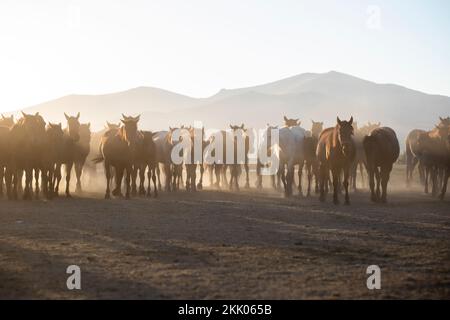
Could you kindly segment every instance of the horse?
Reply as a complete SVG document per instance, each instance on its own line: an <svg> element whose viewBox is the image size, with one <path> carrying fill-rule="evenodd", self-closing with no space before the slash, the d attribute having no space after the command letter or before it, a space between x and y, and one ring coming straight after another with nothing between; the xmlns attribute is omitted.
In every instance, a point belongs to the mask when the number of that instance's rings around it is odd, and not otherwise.
<svg viewBox="0 0 450 320"><path fill-rule="evenodd" d="M367 168L369 175L369 182L371 193L371 200L374 202L380 202L385 203L387 200L387 186L394 163L397 161L400 153L400 148L398 140L394 130L388 127L381 127L373 130L370 134L365 136L363 140L363 145L367 161ZM377 187L375 193L375 185L374 176L376 179ZM382 190L380 198L380 181Z"/></svg>
<svg viewBox="0 0 450 320"><path fill-rule="evenodd" d="M0 126L10 128L15 125L14 117L13 115L6 117L2 114L1 115L0 122Z"/></svg>
<svg viewBox="0 0 450 320"><path fill-rule="evenodd" d="M172 163L171 154L173 146L171 136L172 127L170 131L160 131L153 134L153 140L155 144L156 152L156 164L157 162L156 172L158 180L158 189L162 190L161 189L160 176L159 164L162 164L165 177L165 191L171 191L172 187Z"/></svg>
<svg viewBox="0 0 450 320"><path fill-rule="evenodd" d="M444 175L442 189L439 198L441 199L439 200L444 200L447 189L448 180L450 176L450 133L447 138L446 145L447 162ZM450 125L450 118L449 120L449 127Z"/></svg>
<svg viewBox="0 0 450 320"><path fill-rule="evenodd" d="M206 157L211 159L208 162L207 167L209 174L210 186L214 186L219 189L222 187L228 187L229 185L226 174L227 169L229 165L226 161L227 140L228 134L225 130L221 130L211 135L208 140L207 145L204 152ZM219 147L222 147L222 156L220 159L220 152L215 151L220 151ZM216 180L213 184L213 177L215 174ZM221 146L218 140L222 140Z"/></svg>
<svg viewBox="0 0 450 320"><path fill-rule="evenodd" d="M364 137L370 134L374 130L381 126L380 122L372 124L371 122L368 122L367 125L358 128L357 123L353 122L354 133L353 140L354 140L356 153L355 154L355 159L353 163L351 168L350 179L353 191L356 192L358 191L356 182L357 180L358 167L361 176L362 186L364 187L365 184L364 179L364 168L367 172L367 163L366 154L364 150L363 143Z"/></svg>
<svg viewBox="0 0 450 320"><path fill-rule="evenodd" d="M154 189L154 197L158 197L158 192L156 182L156 170L157 166L156 157L156 148L155 143L153 139L154 134L149 131L141 131L142 136L143 138L140 151L138 151L141 158L141 165L139 169L140 181L139 191L141 195L146 194L147 197L151 197L151 181L153 181ZM146 193L144 184L145 180L145 173L148 167L147 177L148 179L148 187Z"/></svg>
<svg viewBox="0 0 450 320"><path fill-rule="evenodd" d="M267 128L263 134L261 142L258 148L259 149L256 168L256 173L257 177L256 186L257 189L262 189L263 186L262 181L262 173L261 175L262 168L266 166L261 163L260 156L259 152L264 148L267 156L270 157L275 151L276 146L273 145L272 136L273 131L279 131L278 126L273 126L267 123ZM275 180L276 175L271 175L271 180L272 188L276 190L277 186Z"/></svg>
<svg viewBox="0 0 450 320"><path fill-rule="evenodd" d="M302 175L305 158L304 155L304 139L306 135L306 130L300 127L301 122L297 119L288 119L285 115L284 118L285 126L279 130L279 142L280 168L278 173L281 177L284 188L285 196L288 197L292 196L292 186L294 182L295 165L299 166L298 172L299 184L298 189L300 197L302 194Z"/></svg>
<svg viewBox="0 0 450 320"><path fill-rule="evenodd" d="M80 153L78 143L80 139L80 127L81 125L79 121L80 113L75 116L68 116L65 112L64 115L67 122L67 126L64 130L64 139L62 151L60 155L56 169L53 183L55 188L54 191L54 195L58 196L59 189L59 185L62 178L61 168L64 163L66 175L66 185L65 194L67 198L71 198L70 189L70 183L72 167L74 166L75 160Z"/></svg>
<svg viewBox="0 0 450 320"><path fill-rule="evenodd" d="M438 192L438 173L446 170L448 157L447 150L447 141L449 133L449 126L439 124L431 131L420 134L418 138L418 150L417 154L425 169L425 176L424 180L425 186L425 193L429 193L429 180L431 177L432 189L432 195L436 196Z"/></svg>
<svg viewBox="0 0 450 320"><path fill-rule="evenodd" d="M410 186L413 174L414 169L418 163L419 174L421 183L424 183L425 178L425 174L424 170L423 165L419 160L418 154L419 152L419 146L418 144L419 136L427 132L423 130L415 129L408 134L405 142L406 148L405 154L406 156L406 185Z"/></svg>
<svg viewBox="0 0 450 320"><path fill-rule="evenodd" d="M82 190L81 181L81 177L86 160L90 152L90 146L91 136L90 123L80 125L79 134L80 138L75 145L76 148L74 154L74 164L77 182L76 183L76 192L81 194Z"/></svg>
<svg viewBox="0 0 450 320"><path fill-rule="evenodd" d="M311 194L311 183L314 175L315 181L315 193L318 194L319 192L319 168L317 159L316 154L316 150L320 134L323 130L323 122L316 122L312 120L311 136L304 137L304 147L305 165L308 177L308 181L307 194L308 198Z"/></svg>
<svg viewBox="0 0 450 320"><path fill-rule="evenodd" d="M10 160L10 152L9 137L10 129L6 126L0 126L0 197L3 197L3 183L7 168L7 166Z"/></svg>
<svg viewBox="0 0 450 320"><path fill-rule="evenodd" d="M341 171L344 173L343 185L345 189L345 204L349 206L350 202L348 191L349 181L348 183L350 168L355 158L355 147L353 139L353 129L352 125L353 121L353 117L348 121L341 121L337 116L337 123L335 127L327 128L321 133L316 151L316 154L319 162L320 180L320 201L325 201L325 184L328 183L329 172L331 169L333 181L333 200L334 204L339 204L338 192Z"/></svg>
<svg viewBox="0 0 450 320"><path fill-rule="evenodd" d="M64 132L61 123L57 124L49 123L46 129L46 140L43 163L44 163L43 174L47 175L47 187L46 185L47 193L46 195L48 199L54 198L54 178L58 163L60 155L63 151L64 145Z"/></svg>
<svg viewBox="0 0 450 320"><path fill-rule="evenodd" d="M196 159L196 150L199 146L196 143L196 139L197 129L190 127L188 129L189 133L190 143L190 147L188 151L189 163L185 163L186 173L186 191L197 191L197 189L201 190L203 188L204 160L204 151L207 144L204 140L204 128L201 129L200 144L200 149L197 155L200 153L201 159ZM197 185L196 183L197 173L197 169L198 165L200 169L200 179Z"/></svg>
<svg viewBox="0 0 450 320"><path fill-rule="evenodd" d="M230 170L230 176L229 187L231 191L234 188L239 191L239 178L242 171L241 165L243 165L246 173L246 179L245 188L249 189L249 162L248 155L250 147L250 138L248 133L248 129L245 128L244 123L240 126L236 125L230 125L231 132L230 135L232 139L233 145L233 158L232 162L229 166ZM244 150L243 159L238 158L239 149ZM243 148L239 148L239 143L243 144Z"/></svg>
<svg viewBox="0 0 450 320"><path fill-rule="evenodd" d="M38 112L34 115L26 114L22 112L23 117L10 129L9 137L10 153L11 157L6 171L7 181L7 190L9 199L17 199L19 190L21 186L22 173L25 172L25 185L23 197L26 200L31 200L33 196L33 170L35 181L35 197L39 198L39 175L43 170L43 157L46 139L45 134L45 122ZM43 172L42 177L42 185L45 186L47 177ZM44 192L47 192L44 186Z"/></svg>
<svg viewBox="0 0 450 320"><path fill-rule="evenodd" d="M138 137L139 135L137 126L141 116L133 117L127 117L123 115L121 121L123 124L116 134L105 133L102 139L100 147L100 155L92 161L97 163L104 162L105 175L106 179L106 184L105 199L110 199L111 195L110 187L111 177L111 169L114 168L116 176L115 181L115 188L112 192L113 195L117 197L122 197L121 187L124 174L125 172L125 183L126 191L125 198L130 200L131 186L131 178L133 167L133 162L137 146Z"/></svg>

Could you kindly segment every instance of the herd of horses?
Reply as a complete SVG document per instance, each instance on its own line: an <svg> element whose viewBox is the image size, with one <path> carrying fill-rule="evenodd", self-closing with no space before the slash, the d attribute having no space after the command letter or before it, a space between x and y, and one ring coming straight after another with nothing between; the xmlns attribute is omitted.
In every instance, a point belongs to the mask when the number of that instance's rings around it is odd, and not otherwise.
<svg viewBox="0 0 450 320"><path fill-rule="evenodd" d="M155 132L140 130L138 124L141 116L133 117L123 115L120 124L108 124L103 131L91 134L90 123L80 124L80 114L73 116L65 115L67 125L47 123L39 113L27 114L22 112L22 117L15 122L13 117L0 117L0 196L4 195L5 187L8 199L15 200L21 198L29 200L42 195L48 199L57 198L64 164L66 181L65 194L71 198L70 187L72 167L76 176L76 192L82 192L82 168L92 168L94 164L103 163L106 185L105 198L123 197L123 188L127 199L140 195L151 197L153 183L153 196L157 196L162 187L161 180L161 168L165 179L164 188L168 191L177 191L183 183L187 191L195 191L203 188L203 174L208 169L211 186L239 190L239 182L243 168L245 172L245 188L250 188L249 161L251 131L243 125L230 125L230 130L223 130L209 137L201 130L200 151L201 159L194 161L194 147L188 150L186 156L193 160L175 164L172 157L172 150L182 140L174 139L174 130L181 129L188 134L181 139L190 138L193 147L196 129L190 127L170 128L166 131ZM393 129L370 123L359 128L352 117L348 120L337 119L335 127L323 128L323 122L313 122L310 130L302 129L300 120L284 117L283 127L267 125L264 136L265 142L255 148L266 148L267 154L276 154L278 161L278 170L271 175L272 188L283 189L285 196L291 197L297 184L298 194L302 196L302 177L304 170L307 175L307 197L313 192L319 194L320 201L325 201L327 193L332 189L334 203L339 204L339 194L344 193L345 204L350 204L349 188L357 189L356 181L358 169L362 180L367 172L372 202L387 202L387 187L391 171L400 154L399 142ZM450 118L440 118L440 122L430 131L414 130L407 136L406 149L407 184L411 181L413 170L418 165L421 180L427 193L431 184L432 194L444 198L450 171ZM210 147L218 133L224 138L232 133L231 146L234 150L234 160L207 162L202 159L219 151ZM263 171L266 165L258 157L256 165L256 187L260 190L263 186ZM237 161L238 141L243 141L244 161ZM277 143L270 143L275 131L277 135ZM221 151L226 154L226 142ZM298 183L294 176L297 167Z"/></svg>

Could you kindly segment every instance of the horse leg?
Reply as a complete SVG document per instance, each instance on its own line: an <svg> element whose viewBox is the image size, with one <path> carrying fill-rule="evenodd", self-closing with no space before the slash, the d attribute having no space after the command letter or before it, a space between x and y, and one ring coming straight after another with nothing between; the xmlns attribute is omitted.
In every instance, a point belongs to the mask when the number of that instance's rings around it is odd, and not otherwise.
<svg viewBox="0 0 450 320"><path fill-rule="evenodd" d="M112 192L113 195L117 197L121 197L123 196L121 190L122 183L124 171L124 167L120 165L115 167L115 188Z"/></svg>
<svg viewBox="0 0 450 320"><path fill-rule="evenodd" d="M25 185L23 199L26 200L31 200L32 198L31 193L32 195L32 183L33 173L31 168L26 168L25 173Z"/></svg>
<svg viewBox="0 0 450 320"><path fill-rule="evenodd" d="M54 191L53 191L55 196L58 197L59 189L60 182L62 178L61 169L61 164L57 164L56 167L54 177Z"/></svg>
<svg viewBox="0 0 450 320"><path fill-rule="evenodd" d="M425 173L426 169L422 162L419 159L418 167L420 179L420 181L422 185L425 184L426 176L425 178Z"/></svg>
<svg viewBox="0 0 450 320"><path fill-rule="evenodd" d="M255 184L255 185L258 190L262 189L262 183L261 168L261 164L258 158L256 166L256 172L257 180Z"/></svg>
<svg viewBox="0 0 450 320"><path fill-rule="evenodd" d="M380 189L381 177L380 170L376 167L373 169L375 170L376 184L376 193L377 201L381 200L380 199L381 193Z"/></svg>
<svg viewBox="0 0 450 320"><path fill-rule="evenodd" d="M312 174L312 170L311 163L308 162L306 165L307 175L308 180L307 193L307 197L310 197L311 195L311 188Z"/></svg>
<svg viewBox="0 0 450 320"><path fill-rule="evenodd" d="M450 176L450 166L445 169L445 173L443 181L443 184L440 196L439 195L440 200L444 200L447 189L448 180Z"/></svg>
<svg viewBox="0 0 450 320"><path fill-rule="evenodd" d="M197 192L196 180L196 176L197 166L196 164L192 164L191 181L191 191Z"/></svg>
<svg viewBox="0 0 450 320"><path fill-rule="evenodd" d="M428 166L425 167L424 184L425 184L424 189L425 194L428 194L429 192L428 184L429 172L430 171Z"/></svg>
<svg viewBox="0 0 450 320"><path fill-rule="evenodd" d="M318 165L315 161L313 164L313 170L315 182L315 194L319 194L319 185L320 177Z"/></svg>
<svg viewBox="0 0 450 320"><path fill-rule="evenodd" d="M157 168L153 167L152 172L152 179L154 187L154 197L156 198L158 195L158 190L156 184L156 169Z"/></svg>
<svg viewBox="0 0 450 320"><path fill-rule="evenodd" d="M34 169L35 187L35 199L38 200L39 198L40 189L39 182L40 170L37 168Z"/></svg>
<svg viewBox="0 0 450 320"><path fill-rule="evenodd" d="M357 176L358 160L355 160L355 163L352 163L351 170L351 180L352 188L354 192L357 192L357 188L356 184Z"/></svg>
<svg viewBox="0 0 450 320"><path fill-rule="evenodd" d="M364 189L365 186L364 167L365 167L367 166L363 163L365 162L360 162L359 166L361 177L361 184Z"/></svg>
<svg viewBox="0 0 450 320"><path fill-rule="evenodd" d="M5 168L2 166L0 166L0 198L3 197L3 183L5 175Z"/></svg>
<svg viewBox="0 0 450 320"><path fill-rule="evenodd" d="M204 171L204 167L203 163L201 163L199 164L200 170L200 179L198 184L197 185L197 189L202 190L203 188L203 179Z"/></svg>
<svg viewBox="0 0 450 320"><path fill-rule="evenodd" d="M437 166L433 166L431 173L432 191L432 196L435 197L437 193L437 186L438 180L437 182L438 170L439 170Z"/></svg>
<svg viewBox="0 0 450 320"><path fill-rule="evenodd" d="M386 203L387 201L387 187L390 175L390 173L392 169L392 165L381 166L381 180L382 190L381 201L382 203Z"/></svg>
<svg viewBox="0 0 450 320"><path fill-rule="evenodd" d="M133 170L132 166L130 165L126 167L126 176L125 180L126 184L126 192L125 197L126 199L130 199L131 183L131 177Z"/></svg>
<svg viewBox="0 0 450 320"><path fill-rule="evenodd" d="M303 196L302 185L302 179L303 173L304 161L300 161L299 167L298 170L298 188L299 196L301 197Z"/></svg>
<svg viewBox="0 0 450 320"><path fill-rule="evenodd" d="M345 192L345 205L350 205L349 190L349 180L350 170L349 166L345 166L344 169L344 175L343 184Z"/></svg>
<svg viewBox="0 0 450 320"><path fill-rule="evenodd" d="M159 163L157 163L155 168L156 176L157 174L158 186L158 190L161 191L162 189L162 187L160 177L160 170Z"/></svg>
<svg viewBox="0 0 450 320"><path fill-rule="evenodd" d="M73 165L73 162L69 162L71 163L66 164L66 187L65 194L66 192L66 197L69 198L71 197L70 192L70 185L71 173Z"/></svg>
<svg viewBox="0 0 450 320"><path fill-rule="evenodd" d="M153 172L151 165L149 165L147 175L148 182L146 194L147 197L151 197L151 186L152 170ZM145 170L145 167L144 168Z"/></svg>
<svg viewBox="0 0 450 320"><path fill-rule="evenodd" d="M332 168L333 187L333 202L335 205L339 204L338 194L339 192L339 182L340 170L337 168Z"/></svg>
<svg viewBox="0 0 450 320"><path fill-rule="evenodd" d="M76 162L75 165L75 170L77 182L76 183L76 193L82 193L81 178L83 166L83 163L79 162Z"/></svg>
<svg viewBox="0 0 450 320"><path fill-rule="evenodd" d="M246 174L246 179L245 188L248 189L250 188L249 177L249 168L248 159L246 159L244 166L244 167Z"/></svg>
<svg viewBox="0 0 450 320"><path fill-rule="evenodd" d="M375 191L375 175L374 168L371 166L368 167L369 185L371 193L371 201L376 202L377 202L377 199Z"/></svg>

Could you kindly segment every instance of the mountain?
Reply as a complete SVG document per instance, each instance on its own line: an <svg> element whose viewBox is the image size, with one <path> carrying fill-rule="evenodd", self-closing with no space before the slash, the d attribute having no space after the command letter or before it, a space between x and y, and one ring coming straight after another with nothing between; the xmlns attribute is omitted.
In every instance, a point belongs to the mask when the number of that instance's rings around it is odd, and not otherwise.
<svg viewBox="0 0 450 320"><path fill-rule="evenodd" d="M122 112L128 115L142 114L141 127L153 130L159 130L183 124L191 124L195 121L202 121L205 126L219 129L226 127L231 123L245 123L248 127L263 128L267 124L281 124L283 115L301 119L305 128L310 128L310 119L324 121L327 126L334 125L337 116L347 119L352 115L360 123L380 121L383 125L390 126L396 130L402 141L412 128L430 129L437 123L439 116L448 116L450 112L450 97L427 94L392 84L379 84L334 71L326 73L305 73L270 83L251 87L227 90L223 89L211 97L198 99L155 88L141 87L122 92L103 95L71 95L25 109L26 113L39 111L50 121L64 121L63 112L74 114L79 111L83 122L91 122L94 128L100 129L106 121L118 121Z"/></svg>

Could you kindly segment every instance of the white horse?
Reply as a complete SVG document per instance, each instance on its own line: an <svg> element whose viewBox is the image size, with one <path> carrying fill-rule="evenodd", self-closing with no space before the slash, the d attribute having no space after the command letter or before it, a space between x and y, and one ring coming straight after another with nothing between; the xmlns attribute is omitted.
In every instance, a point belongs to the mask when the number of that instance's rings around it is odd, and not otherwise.
<svg viewBox="0 0 450 320"><path fill-rule="evenodd" d="M301 182L302 172L305 158L304 155L304 139L306 135L306 130L300 127L300 123L299 119L289 119L284 116L285 126L279 130L279 143L280 165L279 175L281 173L281 179L283 183L286 197L292 196L292 187L294 180L295 165L299 165L299 188L300 196L302 191Z"/></svg>

